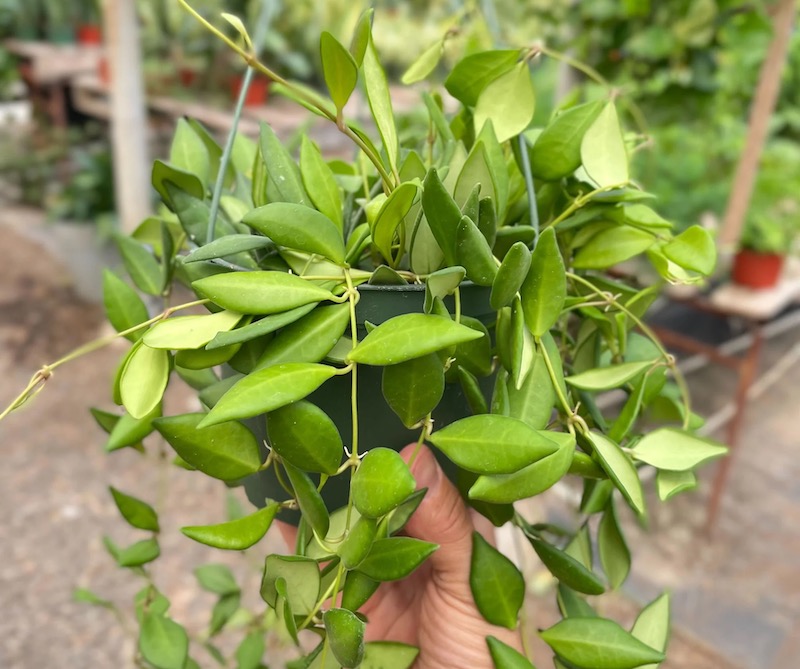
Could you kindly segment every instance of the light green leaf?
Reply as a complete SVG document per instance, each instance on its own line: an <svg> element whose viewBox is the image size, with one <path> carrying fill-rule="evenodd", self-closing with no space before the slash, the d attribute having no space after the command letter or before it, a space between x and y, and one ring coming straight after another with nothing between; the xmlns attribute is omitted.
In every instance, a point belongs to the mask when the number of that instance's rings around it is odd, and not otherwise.
<svg viewBox="0 0 800 669"><path fill-rule="evenodd" d="M532 121L535 107L535 97L528 62L522 61L511 70L502 74L488 84L480 94L474 112L475 133L479 133L488 119L493 123L498 142L502 143L524 131ZM514 100L514 105L508 105L508 100Z"/></svg>
<svg viewBox="0 0 800 669"><path fill-rule="evenodd" d="M213 525L199 526L188 526L180 528L183 534L193 540L206 545L225 550L244 550L258 543L266 533L279 509L279 504L273 503L245 517Z"/></svg>
<svg viewBox="0 0 800 669"><path fill-rule="evenodd" d="M120 567L138 567L150 562L158 558L160 554L160 549L158 543L155 539L151 538L137 542L123 549L119 550L115 557Z"/></svg>
<svg viewBox="0 0 800 669"><path fill-rule="evenodd" d="M316 304L312 303L283 312L270 315L229 332L219 332L206 348L210 350L250 341L276 331L298 320L316 308Z"/></svg>
<svg viewBox="0 0 800 669"><path fill-rule="evenodd" d="M304 133L301 140L300 159L300 167L303 184L313 204L318 210L334 223L341 234L343 228L341 191L332 170L323 159L319 149Z"/></svg>
<svg viewBox="0 0 800 669"><path fill-rule="evenodd" d="M492 624L512 629L517 628L519 612L524 601L525 587L523 576L510 560L493 547L477 532L472 533L472 553L470 569L470 587L477 607L483 617Z"/></svg>
<svg viewBox="0 0 800 669"><path fill-rule="evenodd" d="M469 217L463 215L458 226L456 236L456 258L460 265L464 267L468 278L479 286L491 286L498 271L492 252L486 240L477 227Z"/></svg>
<svg viewBox="0 0 800 669"><path fill-rule="evenodd" d="M487 414L464 418L454 422L442 429L433 432L429 440L450 459L464 469L481 474L507 474L515 472L557 451L559 445L547 437L549 433L534 430L522 421L504 416Z"/></svg>
<svg viewBox="0 0 800 669"><path fill-rule="evenodd" d="M152 252L142 244L124 235L118 234L114 238L119 249L125 268L136 286L145 293L152 295L160 295L162 291L162 282L161 267Z"/></svg>
<svg viewBox="0 0 800 669"><path fill-rule="evenodd" d="M531 263L531 253L524 242L516 242L511 246L498 269L492 284L492 289L490 297L490 304L494 310L498 310L505 306L510 305L523 283L528 274Z"/></svg>
<svg viewBox="0 0 800 669"><path fill-rule="evenodd" d="M356 568L368 554L377 535L378 530L377 522L374 518L360 517L349 530L346 537L337 550L339 556L346 569L351 570ZM343 607L348 608L343 602Z"/></svg>
<svg viewBox="0 0 800 669"><path fill-rule="evenodd" d="M238 647L235 654L236 662L236 669L260 669L265 649L265 641L263 632L260 630L256 630L247 634Z"/></svg>
<svg viewBox="0 0 800 669"><path fill-rule="evenodd" d="M482 92L489 84L514 68L520 56L520 50L494 50L476 53L465 57L458 62L445 81L445 87L451 95L468 106L475 106Z"/></svg>
<svg viewBox="0 0 800 669"><path fill-rule="evenodd" d="M153 185L165 204L174 209L174 203L171 194L170 187L194 198L202 200L205 196L206 189L204 183L193 173L167 164L159 160L155 160L153 165L151 179Z"/></svg>
<svg viewBox="0 0 800 669"><path fill-rule="evenodd" d="M390 171L396 171L397 165L399 146L390 93L385 73L380 63L374 43L371 39L365 51L363 62L363 72L367 98L373 118L380 134L389 163Z"/></svg>
<svg viewBox="0 0 800 669"><path fill-rule="evenodd" d="M111 601L103 599L91 591L85 588L75 588L72 593L72 597L75 602L84 603L113 610L115 606Z"/></svg>
<svg viewBox="0 0 800 669"><path fill-rule="evenodd" d="M439 404L444 393L445 381L443 365L438 355L432 353L399 364L386 366L383 371L382 380L382 392L391 409L396 413L406 427L410 428L416 425Z"/></svg>
<svg viewBox="0 0 800 669"><path fill-rule="evenodd" d="M342 460L343 448L342 440L334 423L324 411L312 403L301 400L270 412L267 418L267 428L271 447L283 459L305 471L322 473L330 475L335 474Z"/></svg>
<svg viewBox="0 0 800 669"><path fill-rule="evenodd" d="M274 202L251 211L242 221L270 238L278 245L312 254L318 254L338 264L344 263L345 247L341 232L333 222L322 213L303 205L286 202Z"/></svg>
<svg viewBox="0 0 800 669"><path fill-rule="evenodd" d="M241 313L256 314L276 314L308 304L334 298L330 291L297 276L275 271L255 271L253 272L229 272L206 277L193 282L192 287L201 295L210 299L221 307Z"/></svg>
<svg viewBox="0 0 800 669"><path fill-rule="evenodd" d="M175 364L180 367L191 370L198 370L207 369L228 362L240 349L240 344L234 344L227 347L210 350L201 349L187 350L178 350L175 356Z"/></svg>
<svg viewBox="0 0 800 669"><path fill-rule="evenodd" d="M140 297L134 289L108 269L103 269L103 300L108 320L117 332L125 331L147 320L149 316L147 309ZM145 330L140 330L125 336L132 341L137 341Z"/></svg>
<svg viewBox="0 0 800 669"><path fill-rule="evenodd" d="M691 471L679 471L659 470L656 477L658 494L661 501L666 501L678 493L693 489L697 487L698 483L696 475Z"/></svg>
<svg viewBox="0 0 800 669"><path fill-rule="evenodd" d="M232 572L229 567L221 564L208 564L196 568L194 572L200 587L208 592L222 596L239 593L240 589Z"/></svg>
<svg viewBox="0 0 800 669"><path fill-rule="evenodd" d="M560 179L573 173L581 164L581 144L585 133L603 109L603 103L598 100L567 109L552 120L538 136L530 152L530 165L532 174L538 178L551 181Z"/></svg>
<svg viewBox="0 0 800 669"><path fill-rule="evenodd" d="M568 618L541 632L540 636L559 655L569 662L579 665L599 669L632 669L648 662L661 662L664 658L664 654L648 646L632 636L615 622L607 619L593 617L591 618Z"/></svg>
<svg viewBox="0 0 800 669"><path fill-rule="evenodd" d="M242 39L246 48L249 51L253 49L252 41L244 24L240 18L232 13L222 12L221 17L225 20L238 32Z"/></svg>
<svg viewBox="0 0 800 669"><path fill-rule="evenodd" d="M168 382L170 367L169 352L155 349L143 345L141 341L136 343L124 365L119 382L120 398L127 411L133 418L140 419L145 417L153 411L160 403Z"/></svg>
<svg viewBox="0 0 800 669"><path fill-rule="evenodd" d="M160 321L147 331L143 337L144 345L151 348L168 350L197 349L203 347L215 337L218 332L231 330L242 319L241 314L230 311L221 311L213 314L192 316L175 317Z"/></svg>
<svg viewBox="0 0 800 669"><path fill-rule="evenodd" d="M645 360L647 361L628 362L589 370L566 378L566 382L572 386L582 390L599 391L617 388L634 379L658 362L657 360Z"/></svg>
<svg viewBox="0 0 800 669"><path fill-rule="evenodd" d="M261 236L250 234L232 234L218 238L203 246L198 247L184 257L182 262L187 263L210 260L234 255L245 252L274 246L272 240Z"/></svg>
<svg viewBox="0 0 800 669"><path fill-rule="evenodd" d="M407 464L396 451L384 448L373 448L367 453L353 477L351 485L351 493L354 505L361 515L368 518L378 518L387 514L409 497L415 490L416 484Z"/></svg>
<svg viewBox="0 0 800 669"><path fill-rule="evenodd" d="M268 124L262 122L260 130L259 144L261 159L263 160L267 175L266 194L269 202L280 202L309 205L308 197L304 189L299 169L286 148Z"/></svg>
<svg viewBox="0 0 800 669"><path fill-rule="evenodd" d="M357 23L351 40L350 51L357 65L361 67L368 46L370 41L371 23L373 12L374 10L370 8L362 12Z"/></svg>
<svg viewBox="0 0 800 669"><path fill-rule="evenodd" d="M495 669L536 669L532 663L521 653L493 636L488 636L487 642Z"/></svg>
<svg viewBox="0 0 800 669"><path fill-rule="evenodd" d="M329 514L316 486L307 474L284 461L283 466L287 473L299 507L304 519L319 536L326 536L330 525Z"/></svg>
<svg viewBox="0 0 800 669"><path fill-rule="evenodd" d="M105 445L106 452L111 452L123 448L137 445L148 435L152 432L153 428L152 422L156 418L161 416L162 410L161 402L155 406L151 412L144 417L139 419L134 418L128 414L120 416L115 416L117 419L110 432L108 440Z"/></svg>
<svg viewBox="0 0 800 669"><path fill-rule="evenodd" d="M419 190L417 185L413 183L404 183L399 186L390 194L381 207L372 227L372 241L387 261L394 264L404 251L401 247L396 253L391 252L397 230L410 210Z"/></svg>
<svg viewBox="0 0 800 669"><path fill-rule="evenodd" d="M566 279L564 263L558 245L555 231L552 227L545 230L541 235L532 256L530 270L520 290L528 330L536 337L541 337L555 324L561 313L566 297Z"/></svg>
<svg viewBox="0 0 800 669"><path fill-rule="evenodd" d="M670 633L670 593L664 593L646 606L640 613L635 622L631 631L632 636L653 648L665 652ZM658 663L643 666L639 669L657 669Z"/></svg>
<svg viewBox="0 0 800 669"><path fill-rule="evenodd" d="M631 506L637 513L642 514L646 512L644 497L640 480L636 469L629 457L625 454L617 444L598 432L590 432L586 436L592 445L604 470L612 480Z"/></svg>
<svg viewBox="0 0 800 669"><path fill-rule="evenodd" d="M511 503L537 495L551 487L566 474L570 466L575 448L575 437L567 433L548 432L548 437L559 445L557 451L511 474L492 476L479 476L469 491L469 498L497 504Z"/></svg>
<svg viewBox="0 0 800 669"><path fill-rule="evenodd" d="M195 174L203 184L208 184L210 177L210 161L209 154L204 142L192 128L187 119L179 118L177 123L170 151L170 164L179 169Z"/></svg>
<svg viewBox="0 0 800 669"><path fill-rule="evenodd" d="M728 449L712 441L698 437L681 430L672 428L661 428L645 435L635 446L631 453L635 459L651 465L659 469L674 471L686 471L726 454Z"/></svg>
<svg viewBox="0 0 800 669"><path fill-rule="evenodd" d="M424 307L425 314L432 311L434 299L436 298L445 299L443 298L454 293L466 276L466 271L463 267L457 266L447 267L430 274L426 280L426 291Z"/></svg>
<svg viewBox="0 0 800 669"><path fill-rule="evenodd" d="M334 655L343 668L354 668L360 665L364 655L365 646L364 641L365 623L349 610L337 608L327 610L323 615L323 620L327 635L327 640Z"/></svg>
<svg viewBox="0 0 800 669"><path fill-rule="evenodd" d="M478 139L473 146L458 176L454 190L454 199L457 205L462 206L466 203L476 184L480 184L483 199L489 199L492 203L497 200L496 193L495 180L485 142Z"/></svg>
<svg viewBox="0 0 800 669"><path fill-rule="evenodd" d="M189 642L187 633L183 627L165 616L154 613L146 613L142 621L138 645L143 658L157 669L183 669L187 660Z"/></svg>
<svg viewBox="0 0 800 669"><path fill-rule="evenodd" d="M422 52L420 56L410 65L401 77L401 82L405 85L410 85L423 80L431 74L438 64L442 56L444 48L444 40L439 40L433 44Z"/></svg>
<svg viewBox="0 0 800 669"><path fill-rule="evenodd" d="M240 380L223 395L197 427L205 427L232 420L248 418L280 408L304 398L337 373L336 368L314 363L287 363L274 366L254 372Z"/></svg>
<svg viewBox="0 0 800 669"><path fill-rule="evenodd" d="M320 37L320 54L324 80L338 112L342 110L347 103L356 86L358 77L358 66L349 51L345 49L331 33L323 31Z"/></svg>
<svg viewBox="0 0 800 669"><path fill-rule="evenodd" d="M572 555L542 540L532 537L528 538L538 556L551 573L563 584L576 591L592 595L602 594L605 590L601 579Z"/></svg>
<svg viewBox="0 0 800 669"><path fill-rule="evenodd" d="M583 245L573 259L573 267L580 269L604 269L625 261L647 250L655 243L656 239L651 233L628 226L616 226L602 230Z"/></svg>
<svg viewBox="0 0 800 669"><path fill-rule="evenodd" d="M360 572L377 581L383 582L403 579L414 571L439 547L435 544L408 537L391 537L375 541L368 555L361 563L358 568Z"/></svg>
<svg viewBox="0 0 800 669"><path fill-rule="evenodd" d="M614 102L608 102L585 133L581 143L580 153L583 166L587 173L601 188L625 184L629 181L628 158L616 109Z"/></svg>
<svg viewBox="0 0 800 669"><path fill-rule="evenodd" d="M125 520L133 527L144 530L155 532L159 532L159 524L157 515L154 509L148 504L134 497L128 495L110 486L109 489L116 505Z"/></svg>
<svg viewBox="0 0 800 669"><path fill-rule="evenodd" d="M288 596L287 600L296 615L305 615L314 609L320 593L320 571L317 562L309 558L298 556L286 556L271 554L266 557L264 573L260 589L261 595L266 603L275 608L278 598L278 593L275 586L277 580L282 577L286 582Z"/></svg>
<svg viewBox="0 0 800 669"><path fill-rule="evenodd" d="M665 245L662 249L663 254L672 261L686 270L698 272L706 276L711 275L716 264L716 247L713 239L709 231L698 225L692 225Z"/></svg>
<svg viewBox="0 0 800 669"><path fill-rule="evenodd" d="M252 432L240 423L234 421L200 429L200 424L207 414L199 413L190 413L182 415L159 418L154 421L155 427L173 448L179 456L193 467L212 477L224 480L236 480L258 471L261 461L257 442Z"/></svg>
<svg viewBox="0 0 800 669"><path fill-rule="evenodd" d="M348 355L347 361L372 365L392 365L429 354L447 347L480 338L483 334L442 316L414 313L394 317L384 322L367 335Z"/></svg>
<svg viewBox="0 0 800 669"><path fill-rule="evenodd" d="M359 669L410 669L420 651L416 647L398 642L386 641L368 642L365 646L365 654Z"/></svg>
<svg viewBox="0 0 800 669"><path fill-rule="evenodd" d="M599 524L597 538L601 565L607 576L612 589L616 590L622 585L630 572L631 562L631 556L619 523L615 505L611 498Z"/></svg>

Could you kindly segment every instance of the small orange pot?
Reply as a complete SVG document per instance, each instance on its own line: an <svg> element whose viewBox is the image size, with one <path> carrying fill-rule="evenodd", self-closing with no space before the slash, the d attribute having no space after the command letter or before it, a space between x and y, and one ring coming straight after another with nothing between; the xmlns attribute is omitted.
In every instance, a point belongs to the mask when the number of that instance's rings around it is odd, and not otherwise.
<svg viewBox="0 0 800 669"><path fill-rule="evenodd" d="M732 273L732 279L736 284L755 289L764 289L774 287L779 280L784 260L784 255L761 253L748 249L742 249L735 255Z"/></svg>
<svg viewBox="0 0 800 669"><path fill-rule="evenodd" d="M245 99L245 107L261 106L267 103L270 80L264 77L255 76L252 80ZM237 75L231 79L231 96L234 101L238 100L239 94L241 90L243 79L243 75Z"/></svg>
<svg viewBox="0 0 800 669"><path fill-rule="evenodd" d="M103 43L102 34L102 30L100 26L95 24L83 24L78 26L77 31L77 40L79 44L86 45L99 45Z"/></svg>

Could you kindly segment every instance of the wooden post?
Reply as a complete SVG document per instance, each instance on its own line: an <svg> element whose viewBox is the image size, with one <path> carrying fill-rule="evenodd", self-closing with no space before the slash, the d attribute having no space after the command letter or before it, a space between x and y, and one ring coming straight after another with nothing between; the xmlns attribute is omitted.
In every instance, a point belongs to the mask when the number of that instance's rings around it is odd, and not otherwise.
<svg viewBox="0 0 800 669"><path fill-rule="evenodd" d="M151 195L147 138L147 113L143 86L138 21L134 0L103 0L103 8L108 62L111 76L110 91L111 115L111 128L116 200L121 230L130 233L145 218L151 213L150 202Z"/></svg>
<svg viewBox="0 0 800 669"><path fill-rule="evenodd" d="M719 246L723 251L731 250L739 241L754 187L761 155L767 138L769 122L776 105L780 89L781 75L787 59L796 10L796 0L779 0L773 7L773 36L759 74L759 79L751 107L748 132L745 145L734 178L719 239Z"/></svg>

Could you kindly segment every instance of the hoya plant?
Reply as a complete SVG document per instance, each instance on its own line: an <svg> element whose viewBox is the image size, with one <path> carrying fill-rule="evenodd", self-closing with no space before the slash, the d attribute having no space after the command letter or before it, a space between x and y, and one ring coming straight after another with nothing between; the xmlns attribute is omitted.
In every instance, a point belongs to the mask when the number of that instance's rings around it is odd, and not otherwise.
<svg viewBox="0 0 800 669"><path fill-rule="evenodd" d="M672 358L642 320L657 291L615 278L618 264L637 258L649 261L666 281L697 281L714 269L714 242L696 225L677 236L628 173L630 151L613 95L559 108L543 127L534 127L536 47L474 52L459 59L442 83L456 113L436 86L444 39L425 51L404 76L405 84L431 79L422 96L428 122L424 132L399 138L389 90L365 13L348 47L326 32L319 43L327 97L283 79L254 57L250 37L238 18L226 16L242 35L238 43L198 16L213 32L285 93L344 133L354 143L353 161L327 160L305 133L295 154L265 124L256 143L234 133L224 150L194 120L179 121L168 161L155 161L152 177L164 207L118 244L134 287L109 271L105 277L105 303L110 323L131 342L114 379L113 400L124 411L93 410L98 423L109 432L106 449L149 448L162 437L174 451L174 464L246 489L254 509L227 522L182 528L186 538L225 551L252 551L263 565L263 610L251 616L233 656L237 667L259 667L264 660L263 621L269 612L303 649L293 666L406 669L414 663L417 650L399 643L364 643L368 620L360 611L382 582L400 580L414 572L438 547L401 534L424 496L398 450L410 443L429 444L469 505L497 526L512 524L553 575L562 621L539 633L553 651L557 668L620 669L656 665L665 658L669 612L666 595L646 606L631 631L597 614L589 598L623 585L632 565L620 518L623 508L643 521L648 515L640 470L655 467L655 486L662 501L696 484L695 467L724 453L725 448L698 437L685 386ZM476 534L469 583L478 609L489 623L517 629L525 591L524 577L509 559ZM196 644L170 615L168 597L148 584L136 599L140 665L160 669L195 667ZM145 576L159 553L159 517L149 501L112 489L120 514L146 537L129 547L107 546L119 565ZM542 493L563 480L583 488L577 528L530 522L514 504ZM214 565L197 572L202 586L219 596L204 643L223 662L229 661L214 641L239 610L241 590L228 570ZM294 552L264 555L258 544L276 518L298 526ZM167 416L161 399L168 385L179 382L197 390L199 411ZM497 669L533 667L532 661L494 638L487 639ZM359 86L368 101L373 123L367 128L348 118L346 104ZM40 370L14 407L36 392L52 370L76 354ZM139 292L168 300L166 311L151 318ZM618 408L600 408L598 395L615 389L626 397ZM173 304L176 284L196 294L188 303Z"/></svg>

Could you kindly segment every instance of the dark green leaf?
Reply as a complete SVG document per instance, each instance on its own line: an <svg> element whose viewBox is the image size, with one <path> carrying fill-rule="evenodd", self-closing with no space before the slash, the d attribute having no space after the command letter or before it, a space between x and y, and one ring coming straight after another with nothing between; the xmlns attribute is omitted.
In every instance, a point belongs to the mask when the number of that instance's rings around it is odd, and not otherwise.
<svg viewBox="0 0 800 669"><path fill-rule="evenodd" d="M228 332L221 332L205 347L210 350L249 341L273 332L296 321L315 309L317 305L312 303L283 312L270 315L244 326Z"/></svg>
<svg viewBox="0 0 800 669"><path fill-rule="evenodd" d="M309 205L309 199L304 189L299 169L286 148L268 124L262 123L260 129L259 145L261 158L265 164L267 176L267 193L268 201Z"/></svg>
<svg viewBox="0 0 800 669"><path fill-rule="evenodd" d="M532 663L521 653L493 636L490 636L486 639L495 669L536 669Z"/></svg>
<svg viewBox="0 0 800 669"><path fill-rule="evenodd" d="M274 245L269 238L251 234L232 234L218 238L207 244L196 248L183 259L185 263L209 260L230 256L240 253L269 247Z"/></svg>
<svg viewBox="0 0 800 669"><path fill-rule="evenodd" d="M425 313L431 313L433 302L435 298L442 298L454 293L466 276L466 270L462 267L455 266L443 268L429 275L426 280L426 291L424 309Z"/></svg>
<svg viewBox="0 0 800 669"><path fill-rule="evenodd" d="M303 517L318 535L323 537L327 534L330 524L329 515L324 502L316 486L307 474L284 461L283 465L289 477L299 507Z"/></svg>
<svg viewBox="0 0 800 669"><path fill-rule="evenodd" d="M631 565L631 556L623 534L617 518L616 508L612 498L609 502L598 527L598 546L601 564L607 576L612 589L617 589L623 584L629 573Z"/></svg>
<svg viewBox="0 0 800 669"><path fill-rule="evenodd" d="M115 239L126 269L137 287L145 293L153 295L160 295L162 291L162 282L161 267L152 252L143 245L131 238L118 234Z"/></svg>
<svg viewBox="0 0 800 669"><path fill-rule="evenodd" d="M476 53L461 59L451 72L445 82L445 87L450 94L468 106L473 106L477 104L479 96L489 83L513 69L517 63L520 54L519 50L495 50Z"/></svg>
<svg viewBox="0 0 800 669"><path fill-rule="evenodd" d="M322 473L331 475L335 474L341 462L343 450L342 440L334 423L323 410L309 402L299 401L270 412L267 418L267 427L271 447L284 460L305 471Z"/></svg>
<svg viewBox="0 0 800 669"><path fill-rule="evenodd" d="M388 404L406 426L410 428L418 423L439 404L444 392L444 374L442 362L434 352L399 364L386 366L383 371L382 382L382 392Z"/></svg>
<svg viewBox="0 0 800 669"><path fill-rule="evenodd" d="M593 595L602 594L605 590L602 582L598 576L571 555L542 540L530 537L530 541L537 554L548 569L559 581L576 591Z"/></svg>
<svg viewBox="0 0 800 669"><path fill-rule="evenodd" d="M165 616L154 613L149 613L144 615L141 625L138 645L143 658L157 669L184 669L188 656L188 635L182 626Z"/></svg>
<svg viewBox="0 0 800 669"><path fill-rule="evenodd" d="M491 286L497 273L497 267L490 248L486 240L477 227L468 217L464 216L459 222L456 235L456 258L459 264L465 268L468 278L476 284L484 286Z"/></svg>
<svg viewBox="0 0 800 669"><path fill-rule="evenodd" d="M148 504L138 499L123 493L113 487L108 487L120 512L127 522L132 526L139 529L155 532L159 532L159 524L157 515L154 509Z"/></svg>
<svg viewBox="0 0 800 669"><path fill-rule="evenodd" d="M462 216L460 209L441 181L435 168L432 168L427 174L423 183L422 206L430 230L444 255L445 261L448 265L457 265L455 250L458 226ZM470 187L474 186L474 182Z"/></svg>
<svg viewBox="0 0 800 669"><path fill-rule="evenodd" d="M357 510L365 517L378 518L388 513L409 497L415 491L415 482L406 463L397 452L384 448L374 448L367 453L353 477L351 487L352 500Z"/></svg>
<svg viewBox="0 0 800 669"><path fill-rule="evenodd" d="M106 452L111 452L126 447L138 445L144 438L152 432L153 428L153 420L161 416L162 408L160 402L151 412L141 419L136 419L128 414L123 415L119 417L109 435L105 448Z"/></svg>
<svg viewBox="0 0 800 669"><path fill-rule="evenodd" d="M320 37L320 54L324 80L339 113L344 108L356 86L358 75L358 67L355 61L347 49L339 43L337 39L327 31L323 31Z"/></svg>
<svg viewBox="0 0 800 669"><path fill-rule="evenodd" d="M530 270L520 290L528 330L536 337L541 337L553 326L559 317L566 298L566 278L564 265L554 229L549 227L541 235L532 256Z"/></svg>
<svg viewBox="0 0 800 669"><path fill-rule="evenodd" d="M581 165L581 145L584 134L602 111L603 103L598 100L573 107L556 116L537 138L530 153L530 163L531 171L535 177L546 180L557 180L570 175Z"/></svg>
<svg viewBox="0 0 800 669"><path fill-rule="evenodd" d="M437 549L438 545L408 537L392 537L375 541L368 555L359 566L358 570L373 580L384 582L403 579L419 567L425 559Z"/></svg>
<svg viewBox="0 0 800 669"><path fill-rule="evenodd" d="M558 587L557 602L563 617L576 617L581 618L596 617L597 613L594 610L588 603L585 598L581 596L573 590L560 583Z"/></svg>
<svg viewBox="0 0 800 669"><path fill-rule="evenodd" d="M342 200L339 186L336 181L332 170L323 159L319 149L304 133L301 140L300 161L300 167L303 184L312 202L316 208L336 225L340 232L343 228L342 215Z"/></svg>
<svg viewBox="0 0 800 669"><path fill-rule="evenodd" d="M188 171L167 164L159 160L155 160L152 169L152 184L161 197L164 203L173 208L172 193L180 191L191 197L201 200L205 197L205 185L196 175Z"/></svg>
<svg viewBox="0 0 800 669"><path fill-rule="evenodd" d="M338 608L334 608L325 612L323 616L324 625L327 632L327 640L334 655L344 668L354 668L359 666L364 656L364 641L365 623L349 610Z"/></svg>
<svg viewBox="0 0 800 669"><path fill-rule="evenodd" d="M181 528L181 532L186 536L200 543L224 550L244 550L254 545L261 540L268 530L279 508L278 503L272 503L248 516L219 524L202 526L189 526Z"/></svg>
<svg viewBox="0 0 800 669"><path fill-rule="evenodd" d="M472 415L485 414L489 413L489 408L486 399L480 386L476 378L472 373L460 366L457 367L458 378Z"/></svg>
<svg viewBox="0 0 800 669"><path fill-rule="evenodd" d="M175 364L185 369L196 370L208 369L225 363L232 359L239 350L241 345L236 344L209 350L204 349L184 350L177 350L175 357Z"/></svg>
<svg viewBox="0 0 800 669"><path fill-rule="evenodd" d="M117 332L125 331L147 320L149 316L145 305L135 290L109 270L103 269L103 300L108 320ZM125 336L131 341L135 341L141 337L144 330L140 330Z"/></svg>
<svg viewBox="0 0 800 669"><path fill-rule="evenodd" d="M494 310L498 310L510 304L520 289L529 271L531 263L531 253L524 242L515 242L508 251L498 269L492 284L492 290L490 298L490 304Z"/></svg>
<svg viewBox="0 0 800 669"><path fill-rule="evenodd" d="M170 444L181 458L197 469L212 477L224 480L236 480L258 471L261 463L257 442L251 431L240 423L233 421L200 429L199 424L206 414L200 413L191 413L182 415L155 419L154 426Z"/></svg>
<svg viewBox="0 0 800 669"><path fill-rule="evenodd" d="M345 539L340 546L337 551L346 569L355 569L363 560L368 554L377 535L377 521L373 518L361 517L356 522L349 530Z"/></svg>
<svg viewBox="0 0 800 669"><path fill-rule="evenodd" d="M507 384L509 400L509 415L523 421L534 429L542 429L549 423L556 398L556 394L541 351L537 348L534 354L530 369L519 389L511 378Z"/></svg>
<svg viewBox="0 0 800 669"><path fill-rule="evenodd" d="M645 503L641 483L636 469L629 457L624 453L618 445L607 437L596 432L590 432L586 436L594 448L595 453L598 457L603 468L635 511L640 514L645 514Z"/></svg>
<svg viewBox="0 0 800 669"><path fill-rule="evenodd" d="M523 576L511 561L494 548L477 532L473 532L472 553L470 571L470 586L477 608L485 619L492 624L513 629L517 628L519 612L524 601L525 587Z"/></svg>

